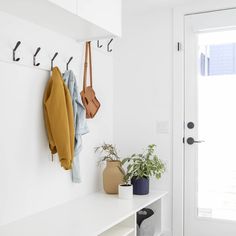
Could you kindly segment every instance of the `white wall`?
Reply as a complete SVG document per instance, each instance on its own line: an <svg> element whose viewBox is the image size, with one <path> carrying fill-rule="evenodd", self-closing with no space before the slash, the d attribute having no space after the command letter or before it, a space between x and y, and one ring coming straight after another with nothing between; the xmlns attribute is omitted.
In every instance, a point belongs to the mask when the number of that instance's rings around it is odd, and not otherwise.
<svg viewBox="0 0 236 236"><path fill-rule="evenodd" d="M76 73L80 88L82 84L82 60L83 46L66 37L52 32L3 13L0 13L0 70L1 74L0 79L0 162L0 225L7 223L25 216L48 208L79 196L85 195L98 189L99 183L99 176L96 159L93 152L95 146L105 141L113 142L113 59L112 54L106 53L104 49L94 51L94 87L102 106L96 118L89 121L90 133L85 136L83 142L83 150L80 156L81 160L82 184L72 184L70 172L63 170L57 160L51 163L49 149L43 121L42 99L45 86L49 78L49 71L45 70L50 68L50 59L56 50L59 54L55 61L64 72L66 62L70 56L75 56L70 66ZM6 63L2 61L12 61L12 49L18 40L22 41L17 54L22 60L17 63ZM38 46L42 47L38 57L41 69L25 66L19 64L32 65L32 56Z"/></svg>
<svg viewBox="0 0 236 236"><path fill-rule="evenodd" d="M77 0L77 14L87 20L103 28L116 35L121 36L121 0L98 0L100 1L94 0Z"/></svg>
<svg viewBox="0 0 236 236"><path fill-rule="evenodd" d="M119 40L117 40L114 60L115 64L115 108L114 119L115 143L122 152L124 157L135 152L141 152L148 144L155 143L158 148L158 156L165 161L167 165L167 172L160 181L152 180L152 188L163 190L167 190L169 193L164 203L164 226L167 231L171 230L172 206L172 145L171 141L172 137L172 10L169 8L162 8L148 12L145 14L131 14L131 12L126 12L126 8L124 3L123 12L123 37Z"/></svg>

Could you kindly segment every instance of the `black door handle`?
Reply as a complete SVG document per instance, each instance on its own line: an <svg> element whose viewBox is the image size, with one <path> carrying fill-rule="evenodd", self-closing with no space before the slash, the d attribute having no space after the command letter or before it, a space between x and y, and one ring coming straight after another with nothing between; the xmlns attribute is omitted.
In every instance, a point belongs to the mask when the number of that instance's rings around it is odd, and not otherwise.
<svg viewBox="0 0 236 236"><path fill-rule="evenodd" d="M195 143L201 143L206 141L202 140L195 141L194 138L190 137L188 139L187 137L187 142L190 146L191 145Z"/></svg>

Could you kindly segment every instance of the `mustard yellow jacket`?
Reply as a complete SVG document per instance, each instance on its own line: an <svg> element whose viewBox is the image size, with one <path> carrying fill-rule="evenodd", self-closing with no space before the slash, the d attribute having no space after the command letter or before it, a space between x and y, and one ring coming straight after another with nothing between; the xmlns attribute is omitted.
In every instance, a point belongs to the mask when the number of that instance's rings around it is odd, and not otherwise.
<svg viewBox="0 0 236 236"><path fill-rule="evenodd" d="M48 82L45 90L43 102L44 104L44 116L50 149L52 154L58 153L59 158L62 166L65 170L71 169L74 153L74 120L73 115L72 100L68 89L65 84L63 80L59 69L56 67L52 69L52 74Z"/></svg>

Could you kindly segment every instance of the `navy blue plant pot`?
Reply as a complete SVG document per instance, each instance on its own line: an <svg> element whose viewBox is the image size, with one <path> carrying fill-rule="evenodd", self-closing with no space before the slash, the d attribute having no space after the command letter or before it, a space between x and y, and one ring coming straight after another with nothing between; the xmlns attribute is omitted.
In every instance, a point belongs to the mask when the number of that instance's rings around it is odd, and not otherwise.
<svg viewBox="0 0 236 236"><path fill-rule="evenodd" d="M134 177L131 179L131 183L133 186L133 194L140 195L145 195L149 193L149 179L147 178L138 178Z"/></svg>

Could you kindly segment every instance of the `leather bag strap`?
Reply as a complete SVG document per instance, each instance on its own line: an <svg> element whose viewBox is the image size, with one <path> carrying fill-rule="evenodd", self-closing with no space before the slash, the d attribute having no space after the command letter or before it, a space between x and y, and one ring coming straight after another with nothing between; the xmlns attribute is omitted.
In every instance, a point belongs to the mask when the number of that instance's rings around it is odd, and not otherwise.
<svg viewBox="0 0 236 236"><path fill-rule="evenodd" d="M90 80L90 84L91 88L93 86L92 83L92 66L91 49L91 42L86 42L85 53L84 71L83 84L83 90L85 93L86 86L87 76L87 72L88 62L89 64ZM88 60L89 58L89 62Z"/></svg>
<svg viewBox="0 0 236 236"><path fill-rule="evenodd" d="M90 68L89 66L90 76L90 86L93 87L92 76L92 61L91 46L91 42L88 43L89 57L89 64Z"/></svg>

